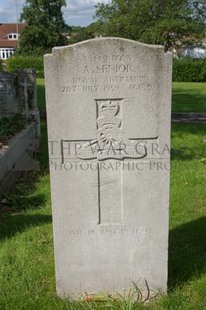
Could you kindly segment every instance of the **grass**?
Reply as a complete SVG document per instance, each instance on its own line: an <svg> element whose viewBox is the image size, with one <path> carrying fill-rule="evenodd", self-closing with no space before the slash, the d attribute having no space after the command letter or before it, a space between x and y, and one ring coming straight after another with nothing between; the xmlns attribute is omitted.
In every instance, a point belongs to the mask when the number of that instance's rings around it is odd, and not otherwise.
<svg viewBox="0 0 206 310"><path fill-rule="evenodd" d="M51 209L46 128L46 123L42 123L42 136L40 162L42 168L40 172L26 173L12 193L4 197L4 201L0 205L0 310L54 310L100 309L125 310L147 309L158 310L202 310L206 309L206 193L206 146L203 142L206 138L206 124L176 124L172 126L172 161L171 184L170 228L169 247L169 290L167 296L162 296L146 305L131 302L133 298L113 300L109 298L104 301L88 302L82 301L60 300L55 294L54 260Z"/></svg>
<svg viewBox="0 0 206 310"><path fill-rule="evenodd" d="M206 83L199 83L173 82L172 99L172 111L175 112L199 112L206 113ZM45 100L45 96L44 79L43 79L38 78L37 81L38 96L39 108L40 110L44 110L46 106Z"/></svg>
<svg viewBox="0 0 206 310"><path fill-rule="evenodd" d="M206 83L194 83L178 82L174 82L173 85L172 109L173 112L206 112Z"/></svg>
<svg viewBox="0 0 206 310"><path fill-rule="evenodd" d="M37 78L37 98L38 106L39 110L44 110L46 109L45 92L45 82L43 78Z"/></svg>

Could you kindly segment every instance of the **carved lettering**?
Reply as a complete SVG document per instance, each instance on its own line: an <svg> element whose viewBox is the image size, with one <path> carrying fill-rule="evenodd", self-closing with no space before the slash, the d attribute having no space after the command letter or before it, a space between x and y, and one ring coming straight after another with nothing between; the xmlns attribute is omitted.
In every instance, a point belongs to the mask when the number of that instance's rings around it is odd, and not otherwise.
<svg viewBox="0 0 206 310"><path fill-rule="evenodd" d="M125 61L123 62L128 61L130 62L133 61L133 57L130 55L112 55L112 61L114 62L121 61Z"/></svg>
<svg viewBox="0 0 206 310"><path fill-rule="evenodd" d="M99 65L92 69L91 69L86 65L83 70L83 74L104 74L125 73L131 73L134 71L134 67L130 64L117 64L113 65L105 64L103 65Z"/></svg>
<svg viewBox="0 0 206 310"><path fill-rule="evenodd" d="M62 92L76 92L77 86L62 86Z"/></svg>
<svg viewBox="0 0 206 310"><path fill-rule="evenodd" d="M69 233L71 235L81 235L82 236L84 231L82 230L70 230Z"/></svg>
<svg viewBox="0 0 206 310"><path fill-rule="evenodd" d="M82 235L94 236L98 234L99 234L102 236L109 236L114 235L112 236L119 235L149 235L155 232L156 231L152 228L142 228L144 227L138 228L130 228L132 229L126 228L104 228L103 226L99 228L101 229L90 229L86 230L78 229L70 230L69 233L70 236L84 236Z"/></svg>
<svg viewBox="0 0 206 310"><path fill-rule="evenodd" d="M74 77L72 80L74 85L83 84L96 84L97 82L97 78L95 77Z"/></svg>
<svg viewBox="0 0 206 310"><path fill-rule="evenodd" d="M84 91L82 92L97 92L98 88L98 86L96 85L92 85L94 86L83 86L82 90Z"/></svg>
<svg viewBox="0 0 206 310"><path fill-rule="evenodd" d="M120 54L118 55L114 55L110 56L106 55L95 55L91 57L87 56L84 56L84 61L85 63L92 62L101 62L105 63L109 61L116 62L130 62L134 61L134 57L131 55Z"/></svg>
<svg viewBox="0 0 206 310"><path fill-rule="evenodd" d="M104 91L108 91L112 92L120 90L119 89L119 85L104 85Z"/></svg>
<svg viewBox="0 0 206 310"><path fill-rule="evenodd" d="M133 90L138 90L138 91L144 88L144 84L130 84L129 86L129 90L135 91Z"/></svg>

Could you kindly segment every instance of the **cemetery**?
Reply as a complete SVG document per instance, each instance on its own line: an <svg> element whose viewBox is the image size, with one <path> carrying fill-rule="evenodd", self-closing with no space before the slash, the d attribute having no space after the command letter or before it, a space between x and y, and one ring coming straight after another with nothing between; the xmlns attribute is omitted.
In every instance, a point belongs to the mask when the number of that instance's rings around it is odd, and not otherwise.
<svg viewBox="0 0 206 310"><path fill-rule="evenodd" d="M45 55L45 79L36 79L35 74L31 69L23 69L17 74L15 87L11 86L13 75L0 80L0 114L10 117L20 111L27 121L22 131L6 142L0 150L4 155L0 154L1 177L6 165L2 160L8 151L10 142L16 156L11 155L11 164L5 174L12 170L22 170L20 158L26 158L23 164L24 172L8 194L3 191L0 202L0 308L5 309L195 309L204 309L206 304L206 265L205 261L206 245L206 219L205 215L206 199L206 123L171 123L171 112L193 112L206 113L206 91L204 83L172 82L172 56L161 47L118 38L105 38L91 40L66 47L57 47L49 54ZM37 152L40 167L28 168L28 157L33 160ZM46 118L39 119L39 109L46 109ZM5 111L5 101L9 107Z"/></svg>
<svg viewBox="0 0 206 310"><path fill-rule="evenodd" d="M0 193L11 189L16 178L33 163L33 160L29 154L38 152L40 132L40 122L36 96L36 81L35 72L29 69L22 69L24 70L19 70L17 76L15 76L6 72L2 71L0 75L0 99L1 107L0 111L1 121L0 120L1 128L0 166Z"/></svg>

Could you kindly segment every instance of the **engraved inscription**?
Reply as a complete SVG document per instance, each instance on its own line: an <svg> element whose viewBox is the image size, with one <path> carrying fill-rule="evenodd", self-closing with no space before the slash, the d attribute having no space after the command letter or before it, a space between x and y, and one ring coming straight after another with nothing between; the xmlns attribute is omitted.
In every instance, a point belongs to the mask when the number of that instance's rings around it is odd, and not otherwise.
<svg viewBox="0 0 206 310"><path fill-rule="evenodd" d="M71 93L72 92L76 92L77 86L62 86L62 92L67 92Z"/></svg>
<svg viewBox="0 0 206 310"><path fill-rule="evenodd" d="M74 77L72 80L73 84L78 85L92 84L96 84L97 82L97 77Z"/></svg>
<svg viewBox="0 0 206 310"><path fill-rule="evenodd" d="M149 235L154 233L155 231L155 229L151 228L142 228L144 227L136 228L102 228L102 227L99 229L87 229L81 230L83 229L77 229L69 230L69 235L72 236L82 236L86 235L91 236L100 235L105 236L114 235Z"/></svg>
<svg viewBox="0 0 206 310"><path fill-rule="evenodd" d="M134 66L133 66L130 64L124 64L112 65L107 64L103 65L99 65L91 69L88 65L85 66L83 70L83 74L103 74L126 73L132 73L134 70Z"/></svg>
<svg viewBox="0 0 206 310"><path fill-rule="evenodd" d="M83 92L97 92L98 88L98 86L94 85L92 86L83 86Z"/></svg>
<svg viewBox="0 0 206 310"><path fill-rule="evenodd" d="M120 86L119 88L119 85L104 85L104 91L110 92L114 92L119 90Z"/></svg>
<svg viewBox="0 0 206 310"><path fill-rule="evenodd" d="M117 55L103 55L85 56L83 57L84 63L80 76L75 76L70 79L68 85L62 86L62 92L65 93L76 93L74 92L94 93L98 91L103 91L106 93L111 93L118 92L121 88L121 84L124 84L124 86L127 90L132 92L137 91L145 91L152 92L156 90L157 86L152 79L145 74L141 74L138 66L134 64L134 56L127 54L121 54Z"/></svg>
<svg viewBox="0 0 206 310"><path fill-rule="evenodd" d="M120 84L118 83L142 83L146 81L146 77L145 75L139 76L126 76L122 75L118 76L118 75L116 76L109 76L105 77L104 82L105 83L109 84L111 83L115 84L114 83Z"/></svg>
<svg viewBox="0 0 206 310"><path fill-rule="evenodd" d="M134 57L132 55L126 54L120 54L116 55L112 54L114 55L95 55L90 57L86 56L84 56L84 61L85 63L92 62L101 62L105 63L109 61L114 62L130 62L134 61Z"/></svg>

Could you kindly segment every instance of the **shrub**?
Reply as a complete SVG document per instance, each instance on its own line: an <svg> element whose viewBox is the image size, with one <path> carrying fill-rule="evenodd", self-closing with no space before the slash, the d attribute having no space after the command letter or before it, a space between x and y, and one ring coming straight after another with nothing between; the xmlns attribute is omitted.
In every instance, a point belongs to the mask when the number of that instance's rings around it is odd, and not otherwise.
<svg viewBox="0 0 206 310"><path fill-rule="evenodd" d="M173 62L173 81L180 82L205 82L206 80L206 59L196 60L189 58L185 59L175 60Z"/></svg>
<svg viewBox="0 0 206 310"><path fill-rule="evenodd" d="M4 60L0 59L0 71L4 70L3 69L3 61Z"/></svg>
<svg viewBox="0 0 206 310"><path fill-rule="evenodd" d="M35 69L37 77L44 77L44 70L43 61L43 57L27 56L18 56L10 58L7 61L7 68L8 72L13 73L17 72L18 69L29 68Z"/></svg>
<svg viewBox="0 0 206 310"><path fill-rule="evenodd" d="M0 148L2 148L4 144L6 144L10 138L20 131L26 126L27 122L26 117L20 114L16 114L11 117L0 117Z"/></svg>

